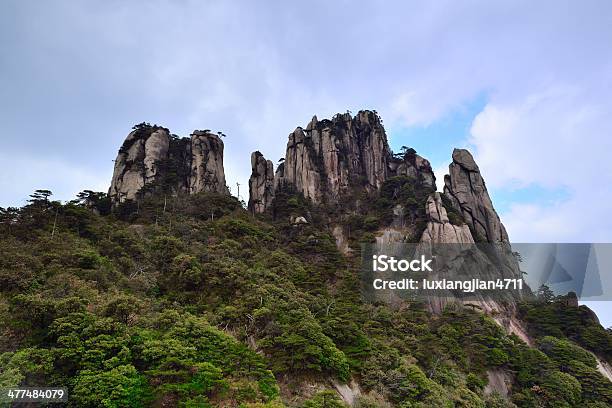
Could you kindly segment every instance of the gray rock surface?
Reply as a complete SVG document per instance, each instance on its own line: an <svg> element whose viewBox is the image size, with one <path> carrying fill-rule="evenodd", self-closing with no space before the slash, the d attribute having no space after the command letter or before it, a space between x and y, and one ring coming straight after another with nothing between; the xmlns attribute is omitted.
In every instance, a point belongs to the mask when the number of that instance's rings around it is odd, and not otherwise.
<svg viewBox="0 0 612 408"><path fill-rule="evenodd" d="M508 242L508 235L493 206L484 181L478 167L469 151L462 149L454 149L452 156L453 161L449 166L449 175L445 176L444 194L451 200L455 209L461 213L475 235L475 240L481 242Z"/></svg>
<svg viewBox="0 0 612 408"><path fill-rule="evenodd" d="M501 279L517 279L522 277L517 260L513 254L506 231L494 208L479 169L472 156L467 150L455 149L453 153L453 161L449 167L450 174L445 177L444 195L449 199L454 209L464 217L466 224L459 226L450 224L446 210L442 204L440 193L434 193L429 196L427 203L428 224L421 238L421 243L434 249L438 248L437 258L451 261L435 274L435 278L458 276L468 272L467 277L490 281ZM463 303L472 305L486 313L498 316L499 322L511 332L520 333L520 325L512 320L515 315L515 300L530 292L527 287L523 290L505 291L492 296L478 294L470 299L462 299ZM435 313L439 313L446 305L458 301L454 294L450 293L446 296L440 295L428 297L428 308ZM472 245L440 246L435 247L431 244L470 244L475 242L479 244ZM462 263L467 261L469 266L466 270Z"/></svg>
<svg viewBox="0 0 612 408"><path fill-rule="evenodd" d="M501 368L496 368L494 369L490 369L486 372L488 380L487 384L483 391L485 395L490 395L496 393L502 397L507 399L510 392L513 382L513 378L512 374L508 371Z"/></svg>
<svg viewBox="0 0 612 408"><path fill-rule="evenodd" d="M427 209L428 223L420 241L424 243L472 243L474 242L468 226L464 224L460 226L454 225L449 222L446 210L442 204L440 193L436 192L430 195L427 201Z"/></svg>
<svg viewBox="0 0 612 408"><path fill-rule="evenodd" d="M375 112L365 110L352 117L349 113L338 114L331 119L318 120L315 115L306 128L298 127L289 135L284 162L277 168L273 183L273 192L286 187L301 193L315 203L332 203L339 202L341 197L357 189L364 189L371 192L378 190L387 179L399 175L406 175L429 187L435 187L435 178L429 162L414 153L407 154L402 157L394 156L388 144L386 133L379 117ZM259 186L267 185L268 179L261 179L261 169L252 166L253 173L251 179ZM260 187L252 190L250 201L262 200Z"/></svg>
<svg viewBox="0 0 612 408"><path fill-rule="evenodd" d="M251 153L251 166L252 170L249 182L249 198L248 207L251 212L258 213L262 213L266 211L271 204L274 197L274 171L272 161L268 160L258 151Z"/></svg>
<svg viewBox="0 0 612 408"><path fill-rule="evenodd" d="M223 154L224 146L222 141L217 135L203 131L195 130L191 136L191 171L189 183L190 189L190 193L193 194L203 191L208 192L214 192L224 194L229 194L225 179L223 161Z"/></svg>
<svg viewBox="0 0 612 408"><path fill-rule="evenodd" d="M341 195L348 192L351 186L356 185L372 191L378 189L387 177L387 164L390 154L385 132L376 113L361 110L354 118L349 114L339 114L330 120L319 121L315 116L304 130L299 127L289 135L284 166L283 178L278 183L282 185L289 184L316 203L337 201Z"/></svg>
<svg viewBox="0 0 612 408"><path fill-rule="evenodd" d="M140 126L129 134L120 149L116 159L109 194L114 203L137 199L145 186L150 186L170 171L168 167L172 161L177 168L172 170L176 175L172 181L173 185L167 186L175 193L181 192L194 193L205 191L229 194L225 181L223 162L223 143L218 136L207 132L194 131L190 139L172 137L167 129L157 126Z"/></svg>
<svg viewBox="0 0 612 408"><path fill-rule="evenodd" d="M119 151L115 164L109 194L114 201L123 201L127 199L135 199L138 192L148 183L153 181L158 175L160 162L166 158L168 154L170 136L167 129L159 128L133 130L127 137Z"/></svg>
<svg viewBox="0 0 612 408"><path fill-rule="evenodd" d="M396 176L404 175L413 178L425 186L430 187L435 190L435 177L429 161L414 153L407 153L403 158L399 159L394 157L389 162L390 175L398 175Z"/></svg>
<svg viewBox="0 0 612 408"><path fill-rule="evenodd" d="M518 262L512 252L506 230L494 208L478 166L469 151L462 149L454 149L452 156L453 161L449 166L449 175L445 176L444 194L451 202L454 208L463 216L471 231L474 241L490 243L492 245L488 255L500 268L504 278L522 278Z"/></svg>

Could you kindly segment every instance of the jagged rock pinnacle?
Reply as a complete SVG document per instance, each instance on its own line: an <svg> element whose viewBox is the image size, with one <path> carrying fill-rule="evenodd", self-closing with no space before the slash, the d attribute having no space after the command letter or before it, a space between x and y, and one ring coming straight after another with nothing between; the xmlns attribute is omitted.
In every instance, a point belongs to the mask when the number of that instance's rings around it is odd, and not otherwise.
<svg viewBox="0 0 612 408"><path fill-rule="evenodd" d="M264 212L271 205L274 195L274 173L272 161L266 160L260 152L256 151L251 154L251 164L252 172L249 181L249 200L248 207L251 212L258 213Z"/></svg>
<svg viewBox="0 0 612 408"><path fill-rule="evenodd" d="M207 132L195 130L191 136L191 172L189 179L190 193L194 194L202 191L229 194L229 191L226 185L223 162L223 154L224 146L222 141L217 135Z"/></svg>
<svg viewBox="0 0 612 408"><path fill-rule="evenodd" d="M464 149L454 149L452 156L453 161L449 166L449 175L445 176L444 193L452 203L454 208L461 213L475 236L475 241L498 242L508 242L508 235L493 206L484 181L476 164L470 152Z"/></svg>

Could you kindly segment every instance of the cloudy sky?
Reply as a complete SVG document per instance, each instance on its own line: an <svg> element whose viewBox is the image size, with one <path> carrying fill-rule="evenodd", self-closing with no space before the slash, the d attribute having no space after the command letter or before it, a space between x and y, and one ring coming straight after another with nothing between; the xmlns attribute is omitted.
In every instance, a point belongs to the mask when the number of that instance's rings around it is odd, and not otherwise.
<svg viewBox="0 0 612 408"><path fill-rule="evenodd" d="M513 242L612 242L612 3L608 1L398 1L305 1L53 1L5 0L0 3L0 164L0 206L20 205L35 188L50 188L58 199L67 200L83 189L107 190L117 150L133 124L144 121L162 124L183 137L195 129L221 130L227 134L225 164L228 183L234 192L236 182L246 185L250 170L249 153L258 149L274 162L283 155L287 136L297 125L306 125L314 113L320 118L349 110L376 109L383 118L392 146L410 145L431 161L440 180L447 168L453 147L467 147L473 152Z"/></svg>

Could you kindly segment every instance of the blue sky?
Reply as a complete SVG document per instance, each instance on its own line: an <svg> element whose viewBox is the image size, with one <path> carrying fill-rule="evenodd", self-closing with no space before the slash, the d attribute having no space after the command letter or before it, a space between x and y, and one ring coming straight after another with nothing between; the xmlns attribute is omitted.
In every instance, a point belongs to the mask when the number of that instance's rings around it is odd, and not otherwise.
<svg viewBox="0 0 612 408"><path fill-rule="evenodd" d="M399 151L403 145L413 147L419 154L428 159L435 170L438 188L441 192L443 186L443 175L447 173L449 161L449 153L448 146L460 148L466 148L473 151L478 149L470 142L470 134L472 125L476 117L487 105L487 96L483 94L444 115L432 123L408 126L402 125L387 130L391 137L390 143L393 151ZM496 210L502 214L511 210L513 205L535 203L548 207L569 199L571 195L566 186L560 184L554 187L545 187L537 183L522 183L516 182L507 184L500 188L492 188L490 193L495 204Z"/></svg>
<svg viewBox="0 0 612 408"><path fill-rule="evenodd" d="M246 184L250 170L249 153L258 149L274 162L283 155L287 136L297 125L306 125L314 113L320 118L348 110L375 109L382 115L392 146L410 145L431 161L441 181L454 147L467 147L473 152L513 242L612 242L612 160L612 52L612 4L608 1L462 1L321 1L303 2L263 1L59 1L7 0L0 2L0 121L2 125L0 156L0 206L20 205L35 188L50 188L58 199L67 200L83 189L107 190L116 152L133 124L145 121L164 125L183 137L195 129L221 130L227 133L225 163L228 185ZM612 310L597 306L606 325L612 324Z"/></svg>

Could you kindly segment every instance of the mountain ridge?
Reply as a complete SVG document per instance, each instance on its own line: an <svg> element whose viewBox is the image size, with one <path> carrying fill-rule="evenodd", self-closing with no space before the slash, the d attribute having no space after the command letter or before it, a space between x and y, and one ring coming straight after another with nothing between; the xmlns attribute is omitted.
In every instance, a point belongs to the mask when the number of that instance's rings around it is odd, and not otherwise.
<svg viewBox="0 0 612 408"><path fill-rule="evenodd" d="M143 125L120 150L111 194L84 191L72 202L53 201L51 191L37 190L24 208L0 208L0 384L15 387L66 386L71 407L128 406L181 406L269 408L378 407L565 408L570 407L601 408L612 404L612 383L608 382L612 352L612 335L602 327L589 309L578 305L575 296L557 296L541 287L531 301L516 296L508 301L484 297L468 303L414 299L393 303L366 301L360 292L359 252L362 244L406 243L426 249L431 243L460 242L495 246L495 251L475 253L485 263L497 259L509 274L515 273L513 257L477 166L467 151L455 150L447 192L436 192L429 180L419 176L415 152L407 148L396 157L387 156L387 166L365 165L371 157L360 154L358 138L383 141L374 117L363 113L358 126L350 115L333 120L312 121L320 146L334 140L333 152L288 142L290 160L322 166L310 174L275 178L272 163L254 153L255 183L270 204L247 208L220 185L222 156L207 131L180 139L159 126ZM345 177L349 165L360 169L362 178L351 180ZM333 184L320 176L335 171ZM193 148L203 139L207 145Z"/></svg>

